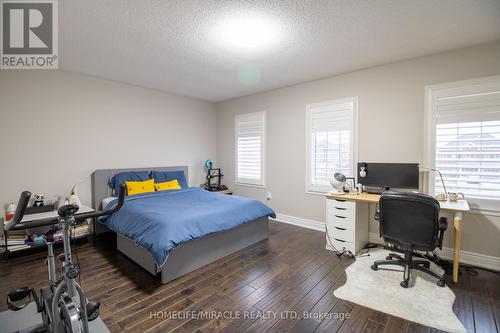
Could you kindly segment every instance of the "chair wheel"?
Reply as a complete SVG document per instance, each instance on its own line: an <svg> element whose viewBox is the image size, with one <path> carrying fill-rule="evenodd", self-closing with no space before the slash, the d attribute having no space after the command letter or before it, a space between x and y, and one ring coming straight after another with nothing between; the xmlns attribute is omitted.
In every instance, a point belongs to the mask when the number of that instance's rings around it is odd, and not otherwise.
<svg viewBox="0 0 500 333"><path fill-rule="evenodd" d="M374 264L371 266L371 268L372 270L377 271L378 270L378 266Z"/></svg>
<svg viewBox="0 0 500 333"><path fill-rule="evenodd" d="M445 281L443 278L442 280L438 280L437 283L438 286L441 287L445 287L446 285Z"/></svg>
<svg viewBox="0 0 500 333"><path fill-rule="evenodd" d="M404 288L408 288L409 286L409 282L407 281L402 281L400 284L400 286Z"/></svg>

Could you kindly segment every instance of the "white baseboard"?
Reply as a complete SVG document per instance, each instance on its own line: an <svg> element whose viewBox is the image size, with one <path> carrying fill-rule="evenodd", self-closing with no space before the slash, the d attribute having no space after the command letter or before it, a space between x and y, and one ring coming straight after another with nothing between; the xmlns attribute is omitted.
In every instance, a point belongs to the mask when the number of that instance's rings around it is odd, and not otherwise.
<svg viewBox="0 0 500 333"><path fill-rule="evenodd" d="M312 220L296 217L278 213L277 212L275 220L274 218L273 220L284 223L290 224L309 229L325 232L325 223L320 222Z"/></svg>
<svg viewBox="0 0 500 333"><path fill-rule="evenodd" d="M461 250L460 253L460 263L471 265L492 270L496 271L500 271L500 258L473 252ZM442 251L438 249L436 251L440 257L449 260L453 260L454 254L454 250L451 248L443 247ZM383 243L382 237L381 239L378 233L369 233L369 241L375 243Z"/></svg>
<svg viewBox="0 0 500 333"><path fill-rule="evenodd" d="M496 271L500 271L500 258L498 257L490 256L478 253L461 250L460 255L460 262L463 263ZM277 213L274 220L280 222L318 231L325 232L325 223L317 221L301 218L283 214ZM438 255L445 259L453 260L453 249L449 248L444 248L441 250L437 250ZM378 233L369 233L369 241L375 243L383 243L383 239L379 237Z"/></svg>

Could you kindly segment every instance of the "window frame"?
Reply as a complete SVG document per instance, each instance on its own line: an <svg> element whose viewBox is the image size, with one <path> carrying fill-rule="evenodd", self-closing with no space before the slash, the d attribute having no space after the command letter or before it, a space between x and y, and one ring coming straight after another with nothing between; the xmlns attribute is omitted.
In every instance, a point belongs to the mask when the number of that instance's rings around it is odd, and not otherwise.
<svg viewBox="0 0 500 333"><path fill-rule="evenodd" d="M311 128L311 116L315 109L321 107L338 104L343 104L351 102L353 103L351 122L351 177L357 178L356 175L358 156L358 97L356 96L343 98L308 104L306 106L306 124L305 128L306 144L306 171L305 190L307 194L322 195L332 190L331 185L326 185L323 187L320 185L315 185L323 188L317 189L313 188L311 176L312 167L311 150L311 137L312 133Z"/></svg>
<svg viewBox="0 0 500 333"><path fill-rule="evenodd" d="M266 157L267 127L267 115L266 111L256 111L258 112L243 113L235 115L234 120L234 142L235 164L235 185L242 186L260 188L266 188ZM252 115L262 115L263 123L262 131L261 152L261 163L260 167L261 171L261 178L259 182L253 182L251 181L245 182L243 178L240 179L238 176L238 127L239 119L250 116Z"/></svg>
<svg viewBox="0 0 500 333"><path fill-rule="evenodd" d="M485 77L467 80L457 81L439 84L429 85L425 87L425 107L424 122L425 126L424 133L424 167L435 168L436 162L436 129L437 125L435 112L433 112L434 106L437 96L440 90L457 89L457 91L469 89L475 85L482 85L490 83L500 82L500 75ZM466 196L466 198L472 210L484 213L490 213L494 215L500 215L500 199ZM427 192L431 195L435 195L435 176L434 172L428 172L426 179L427 181Z"/></svg>

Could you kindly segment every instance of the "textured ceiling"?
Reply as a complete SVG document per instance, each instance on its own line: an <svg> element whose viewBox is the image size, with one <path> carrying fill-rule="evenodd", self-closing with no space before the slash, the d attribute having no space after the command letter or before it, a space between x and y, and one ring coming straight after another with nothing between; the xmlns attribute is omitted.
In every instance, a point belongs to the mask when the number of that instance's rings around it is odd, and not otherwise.
<svg viewBox="0 0 500 333"><path fill-rule="evenodd" d="M292 1L278 0L248 1L226 0L60 0L59 4L60 16L60 69L68 70L213 101L219 101L382 64L487 42L500 40L500 0L429 0L425 1L405 0L379 0L375 1L357 0ZM220 23L226 20L258 17L272 23L278 36L264 48L239 48L218 38Z"/></svg>

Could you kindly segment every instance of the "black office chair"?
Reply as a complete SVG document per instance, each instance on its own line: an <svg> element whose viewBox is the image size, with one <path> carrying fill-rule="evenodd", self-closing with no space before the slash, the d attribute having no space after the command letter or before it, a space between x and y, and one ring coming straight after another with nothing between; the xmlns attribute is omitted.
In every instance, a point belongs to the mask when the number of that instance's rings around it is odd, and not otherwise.
<svg viewBox="0 0 500 333"><path fill-rule="evenodd" d="M444 232L447 228L448 222L445 217L439 218L439 214L440 206L437 200L428 195L413 193L402 193L386 191L382 193L379 203L380 210L379 214L380 230L380 236L383 237L384 241L394 246L396 250L404 253L404 258L396 254L392 253L384 260L377 261L370 267L376 271L380 265L398 265L404 267L404 279L401 283L402 288L409 288L410 271L414 269L424 272L438 279L437 285L441 287L445 287L445 281L442 276L430 270L430 263L426 260L412 260L413 251L432 251L437 247L441 249Z"/></svg>

